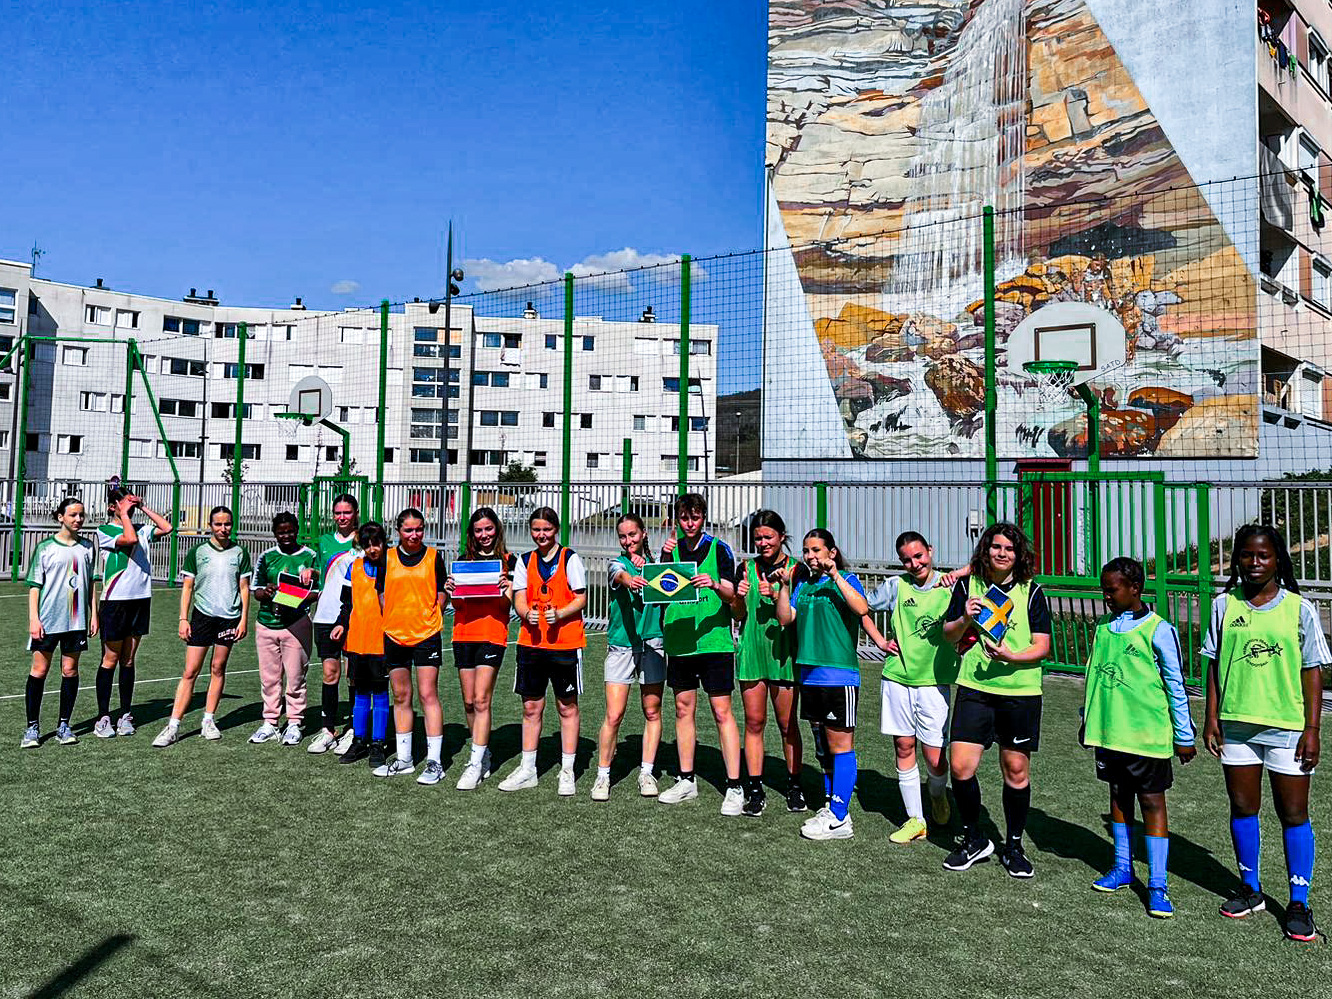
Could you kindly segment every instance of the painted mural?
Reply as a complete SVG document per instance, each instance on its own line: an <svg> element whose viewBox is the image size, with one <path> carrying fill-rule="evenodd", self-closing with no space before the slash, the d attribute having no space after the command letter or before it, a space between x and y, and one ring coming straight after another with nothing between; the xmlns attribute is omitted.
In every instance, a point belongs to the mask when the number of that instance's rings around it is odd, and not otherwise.
<svg viewBox="0 0 1332 999"><path fill-rule="evenodd" d="M1072 396L1040 391L1024 371L1007 368L1005 348L1009 334L1032 312L1052 302L1087 302L1110 312L1125 330L1125 364L1091 383L1103 403L1103 453L1123 457L1252 457L1257 451L1257 293L1253 276L1083 0L923 0L901 5L875 0L771 0L767 158L773 189L851 452L862 458L979 457L983 452L984 335L981 207L990 203L997 211L998 444L1003 457L1082 456L1087 442L1083 405Z"/></svg>

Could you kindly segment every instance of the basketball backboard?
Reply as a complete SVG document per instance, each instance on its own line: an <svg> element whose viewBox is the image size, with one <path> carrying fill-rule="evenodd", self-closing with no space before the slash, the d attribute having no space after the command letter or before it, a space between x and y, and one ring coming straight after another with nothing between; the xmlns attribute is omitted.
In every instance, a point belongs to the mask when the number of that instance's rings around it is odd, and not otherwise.
<svg viewBox="0 0 1332 999"><path fill-rule="evenodd" d="M299 417L308 425L318 422L331 414L333 405L332 391L328 384L317 376L306 376L296 383L289 396L287 412L291 417Z"/></svg>
<svg viewBox="0 0 1332 999"><path fill-rule="evenodd" d="M1010 372L1020 372L1028 362L1047 360L1071 360L1079 364L1072 381L1074 385L1095 380L1125 366L1126 360L1126 332L1117 317L1105 309L1084 302L1056 302L1038 309L1026 317L1009 335L1007 347L1007 367Z"/></svg>

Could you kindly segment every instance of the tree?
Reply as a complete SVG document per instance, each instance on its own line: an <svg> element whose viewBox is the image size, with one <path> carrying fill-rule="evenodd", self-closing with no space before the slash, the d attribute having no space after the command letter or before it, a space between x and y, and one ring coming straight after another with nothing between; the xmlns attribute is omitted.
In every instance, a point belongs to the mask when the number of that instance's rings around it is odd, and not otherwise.
<svg viewBox="0 0 1332 999"><path fill-rule="evenodd" d="M229 484L233 484L233 464L229 461L224 464L222 469L221 476L224 481ZM239 471L239 481L244 482L248 475L248 465L242 462Z"/></svg>
<svg viewBox="0 0 1332 999"><path fill-rule="evenodd" d="M498 481L508 483L533 483L537 482L535 467L527 466L518 461L512 461L498 474Z"/></svg>

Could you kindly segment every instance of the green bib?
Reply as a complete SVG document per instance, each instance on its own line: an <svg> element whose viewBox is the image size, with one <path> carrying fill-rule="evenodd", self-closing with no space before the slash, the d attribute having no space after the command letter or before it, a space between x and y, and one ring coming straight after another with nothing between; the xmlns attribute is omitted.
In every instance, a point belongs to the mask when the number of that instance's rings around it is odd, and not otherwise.
<svg viewBox="0 0 1332 999"><path fill-rule="evenodd" d="M1042 694L1042 669L1041 665L1019 665L991 659L985 654L982 644L978 641L962 654L957 681L958 685L990 693L1013 696L1028 696ZM1028 615L1029 582L1015 585L1008 595L1014 604L1009 627L1003 640L1004 646L1014 651L1025 650L1031 643L1032 637ZM990 587L973 576L968 578L968 592L971 597L983 597Z"/></svg>
<svg viewBox="0 0 1332 999"><path fill-rule="evenodd" d="M749 585L749 591L746 597L746 614L741 624L736 673L737 680L748 681L768 680L794 682L796 638L793 626L784 627L777 621L775 600L771 597L763 597L759 591L759 577L756 561L750 560L746 565L746 575ZM788 568L795 564L795 560L787 556L783 567Z"/></svg>
<svg viewBox="0 0 1332 999"><path fill-rule="evenodd" d="M1302 656L1299 639L1300 595L1287 591L1274 608L1256 610L1240 597L1229 593L1223 620L1219 656L1216 664L1220 719L1262 725L1290 731L1302 731L1304 727L1303 695L1301 681Z"/></svg>
<svg viewBox="0 0 1332 999"><path fill-rule="evenodd" d="M715 589L700 590L697 602L690 604L665 604L663 623L664 650L669 655L685 656L709 653L734 653L735 647L731 630L731 611L729 605L723 602ZM718 566L716 554L720 541L714 538L709 544L707 555L697 567L697 572L717 579Z"/></svg>
<svg viewBox="0 0 1332 999"><path fill-rule="evenodd" d="M801 584L796 603L797 661L803 666L822 666L855 671L859 669L857 647L859 617L851 612L835 582L826 574L813 581L807 580Z"/></svg>
<svg viewBox="0 0 1332 999"><path fill-rule="evenodd" d="M955 647L943 638L943 626L951 597L951 589L936 586L923 590L916 588L907 577L901 577L898 582L896 599L890 615L891 630L900 650L899 655L886 658L882 677L909 686L949 685L957 680L959 660Z"/></svg>
<svg viewBox="0 0 1332 999"><path fill-rule="evenodd" d="M253 584L256 588L271 585L278 585L280 575L284 573L297 577L303 569L314 569L316 554L312 549L302 545L290 554L284 553L276 545L261 553L254 575ZM255 600L258 605L257 622L271 629L285 629L306 615L306 608L294 608L281 605L273 601L263 602Z"/></svg>
<svg viewBox="0 0 1332 999"><path fill-rule="evenodd" d="M662 638L661 607L657 605L644 606L641 591L633 590L625 586L611 587L608 614L607 640L610 647L641 649L644 643ZM641 571L626 554L622 554L611 565L622 569L631 576L641 576ZM652 561L651 555L647 554L648 561Z"/></svg>
<svg viewBox="0 0 1332 999"><path fill-rule="evenodd" d="M1109 616L1101 621L1095 632L1092 654L1087 667L1084 702L1085 740L1087 745L1147 757L1166 759L1172 755L1174 733L1169 699L1158 666L1152 642L1155 631L1164 621L1156 614L1151 612L1126 633L1116 633L1109 628Z"/></svg>

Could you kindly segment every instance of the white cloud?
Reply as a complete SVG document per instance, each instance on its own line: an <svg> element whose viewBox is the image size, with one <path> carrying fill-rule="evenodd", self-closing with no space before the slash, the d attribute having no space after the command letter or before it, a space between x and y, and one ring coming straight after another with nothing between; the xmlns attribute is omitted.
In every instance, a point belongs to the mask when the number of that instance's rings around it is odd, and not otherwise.
<svg viewBox="0 0 1332 999"><path fill-rule="evenodd" d="M636 292L636 280L660 286L678 287L680 280L680 256L643 253L632 247L587 256L566 269L576 278L580 289L595 289L609 294L626 295ZM553 263L538 257L498 262L485 258L464 261L463 266L478 292L498 291L530 284L558 281L565 272ZM691 280L696 283L705 279L708 275L696 262L691 269Z"/></svg>
<svg viewBox="0 0 1332 999"><path fill-rule="evenodd" d="M335 282L330 288L330 293L337 295L352 295L358 292L361 287L358 281L345 279Z"/></svg>
<svg viewBox="0 0 1332 999"><path fill-rule="evenodd" d="M500 263L487 258L465 260L462 265L469 280L473 281L477 292L491 292L531 284L558 280L562 274L554 263L538 258L519 258Z"/></svg>

